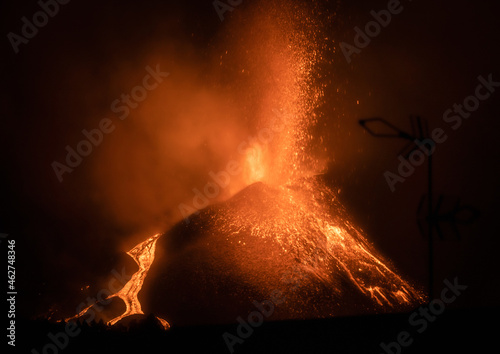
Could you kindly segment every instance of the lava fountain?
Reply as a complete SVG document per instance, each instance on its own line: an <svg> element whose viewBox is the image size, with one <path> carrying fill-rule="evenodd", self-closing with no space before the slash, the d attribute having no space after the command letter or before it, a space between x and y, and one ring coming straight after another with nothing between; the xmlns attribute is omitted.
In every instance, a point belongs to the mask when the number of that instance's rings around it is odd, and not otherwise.
<svg viewBox="0 0 500 354"><path fill-rule="evenodd" d="M150 237L128 252L139 268L124 287L107 298L123 301L126 310L116 316L109 316L108 324L113 325L130 316L151 312L168 328L169 324L163 318L175 324L218 323L232 322L252 310L254 301L268 300L271 293L280 292L283 300L275 309L272 319L314 318L404 310L424 301L424 295L397 273L392 264L378 253L341 203L338 196L320 173L324 164L309 151L319 141L310 131L321 119L318 109L323 101L324 85L313 81L317 75L317 66L323 59L317 38L322 36L313 18L304 16L302 8L296 9L291 6L287 12L280 8L258 12L249 23L248 28L258 28L268 36L234 45L235 58L240 66L250 66L256 84L247 89L256 93L247 101L255 118L249 124L253 133L267 129L267 140L248 144L239 162L242 171L227 188L239 192L190 216L188 224L181 220L167 232ZM271 121L277 121L275 111L279 112L278 129L268 129ZM72 318L83 318L91 305ZM220 66L231 65L230 59L220 60ZM244 38L244 34L236 32L235 37Z"/></svg>

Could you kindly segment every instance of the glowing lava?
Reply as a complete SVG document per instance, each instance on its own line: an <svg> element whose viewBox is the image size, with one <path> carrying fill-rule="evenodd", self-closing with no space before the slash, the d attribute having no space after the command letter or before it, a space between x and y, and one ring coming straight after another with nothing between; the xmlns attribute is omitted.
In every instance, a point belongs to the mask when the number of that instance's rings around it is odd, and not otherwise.
<svg viewBox="0 0 500 354"><path fill-rule="evenodd" d="M262 146L259 144L255 144L247 149L246 156L246 168L247 166L246 176L245 180L247 185L257 182L262 180L266 174Z"/></svg>
<svg viewBox="0 0 500 354"><path fill-rule="evenodd" d="M128 316L136 314L143 314L140 303L138 298L138 294L141 289L149 269L154 261L155 255L156 242L160 234L156 234L145 241L139 244L126 253L131 256L138 265L139 269L125 285L123 288L108 298L119 297L126 303L126 312L109 321L108 325L113 325L121 319Z"/></svg>
<svg viewBox="0 0 500 354"><path fill-rule="evenodd" d="M364 304L369 308L381 310L388 306L395 307L414 304L423 301L423 295L391 269L388 261L384 259L364 237L361 230L354 225L335 193L317 178L298 179L290 184L275 187L269 186L256 187L252 186L255 196L251 195L251 190L228 201L228 207L220 209L213 219L214 223L206 227L209 231L235 238L228 242L241 244L241 235L246 234L256 238L276 243L282 254L295 259L290 266L297 266L300 272L330 288L341 304L345 295L343 291L342 281L346 281L365 299ZM246 268L247 260L243 259L239 267ZM281 256L277 254L275 262L282 262Z"/></svg>
<svg viewBox="0 0 500 354"><path fill-rule="evenodd" d="M108 325L113 325L125 317L138 314L145 314L142 310L138 296L148 272L155 258L156 243L161 234L155 234L126 253L132 257L139 267L139 270L133 274L131 279L117 292L109 296L106 300L116 297L122 298L126 306L125 312L109 321L108 320ZM67 321L76 319L84 316L89 309L96 304L91 304L75 316L65 319ZM166 320L158 317L157 318L165 330L171 327Z"/></svg>

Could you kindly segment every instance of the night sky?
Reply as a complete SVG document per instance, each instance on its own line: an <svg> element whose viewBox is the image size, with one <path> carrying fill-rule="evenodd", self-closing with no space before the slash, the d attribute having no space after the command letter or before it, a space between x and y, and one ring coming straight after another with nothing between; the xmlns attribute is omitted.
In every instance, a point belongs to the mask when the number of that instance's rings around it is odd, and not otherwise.
<svg viewBox="0 0 500 354"><path fill-rule="evenodd" d="M50 308L71 312L82 299L80 288L91 283L96 289L109 277L110 271L130 262L123 253L155 232L166 230L182 218L176 206L192 197L192 187L203 187L210 170L220 170L235 153L229 149L252 132L250 117L235 118L233 113L243 106L250 113L254 98L244 93L247 78L237 75L244 67L237 54L246 47L237 41L265 38L265 30L252 25L262 9L279 7L281 2L244 2L220 20L210 1L72 1L59 7L59 12L15 53L7 33L21 33L23 15L30 18L40 9L36 1L5 1L1 4L2 54L2 112L0 124L1 166L0 231L17 241L17 282L19 297L18 312L28 317L47 314ZM426 163L391 192L384 178L384 171L397 172L399 154L407 142L399 139L375 139L357 123L362 118L381 117L410 133L410 114L427 118L430 130L441 127L448 137L433 153L435 197L442 194L475 208L481 215L470 225L459 225L460 241L450 232L435 243L435 287L438 292L444 279L457 277L470 288L453 306L462 307L497 307L498 202L500 90L499 86L455 129L442 118L445 112L475 93L479 76L500 83L500 32L497 5L490 1L401 1L402 11L348 63L339 46L340 42L354 44L355 26L362 28L373 18L369 11L387 9L387 1L325 2L303 12L315 21L328 39L323 38L325 62L318 68L318 80L326 84L324 104L320 105L322 146L327 147L327 177L370 240L406 277L427 288L427 240L418 231L416 213L421 196L426 192ZM52 167L53 161L65 162L67 144L74 147L83 138L82 129L95 129L105 117L111 119L116 130L104 136L102 143L60 182ZM142 81L148 66L170 74L125 120L110 109L110 103ZM161 104L189 115L218 116L215 121L196 118L188 122L163 111ZM226 142L205 131L220 131L229 126L237 133ZM237 52L221 70L218 58L226 52ZM220 96L221 88L233 91L232 101Z"/></svg>

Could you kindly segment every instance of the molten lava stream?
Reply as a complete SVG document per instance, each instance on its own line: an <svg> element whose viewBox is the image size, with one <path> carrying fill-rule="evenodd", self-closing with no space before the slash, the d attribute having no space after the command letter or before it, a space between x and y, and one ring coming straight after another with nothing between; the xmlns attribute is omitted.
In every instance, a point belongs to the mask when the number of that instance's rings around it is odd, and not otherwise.
<svg viewBox="0 0 500 354"><path fill-rule="evenodd" d="M138 294L142 287L148 272L154 260L157 239L159 238L160 234L156 234L145 241L139 244L126 253L131 256L138 265L139 269L125 285L123 288L108 298L119 297L125 302L126 308L125 312L121 315L116 317L108 322L109 325L113 325L123 318L136 314L143 314L140 303L138 298ZM158 318L165 329L169 328L170 326L166 320Z"/></svg>
<svg viewBox="0 0 500 354"><path fill-rule="evenodd" d="M125 312L121 315L114 318L106 323L109 325L113 325L122 319L129 316L139 314L145 314L142 310L140 302L138 298L138 294L142 288L144 281L151 266L154 260L155 256L156 243L161 234L157 234L142 242L126 253L132 257L139 267L139 269L125 285L119 291L114 294L110 295L107 299L118 297L122 299L126 306ZM94 304L92 304L73 317L66 318L65 321L73 320L82 317ZM170 325L167 321L159 317L156 317L162 325L164 329L169 329Z"/></svg>

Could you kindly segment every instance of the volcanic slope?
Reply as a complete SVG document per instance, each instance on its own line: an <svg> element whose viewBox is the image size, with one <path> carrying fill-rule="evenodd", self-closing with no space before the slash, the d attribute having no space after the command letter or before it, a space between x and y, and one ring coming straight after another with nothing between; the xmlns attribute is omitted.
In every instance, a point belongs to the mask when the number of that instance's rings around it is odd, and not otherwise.
<svg viewBox="0 0 500 354"><path fill-rule="evenodd" d="M189 218L189 222L180 222L158 240L155 261L147 277L141 296L149 311L166 319L173 324L233 323L238 316L245 316L255 309L254 301L271 300L280 294L271 319L318 318L336 316L399 311L407 310L424 301L423 294L398 275L391 264L379 254L353 223L335 193L316 176L277 187L258 182L249 186L225 202L207 207Z"/></svg>

